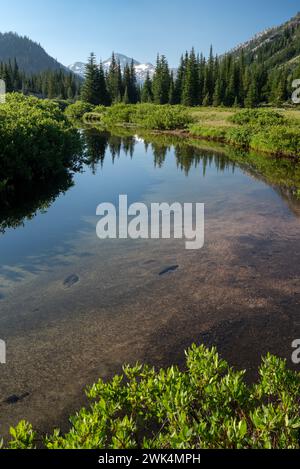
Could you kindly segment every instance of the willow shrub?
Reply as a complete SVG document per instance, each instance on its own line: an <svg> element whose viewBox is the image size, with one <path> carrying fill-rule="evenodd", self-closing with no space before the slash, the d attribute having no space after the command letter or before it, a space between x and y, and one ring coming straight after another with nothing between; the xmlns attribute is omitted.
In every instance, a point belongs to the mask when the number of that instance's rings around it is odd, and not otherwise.
<svg viewBox="0 0 300 469"><path fill-rule="evenodd" d="M279 155L300 157L300 128L295 121L286 118L282 112L266 109L244 109L237 112L228 119L234 126L220 128L212 126L205 126L197 124L191 125L189 128L191 134L205 138L209 138L213 140L220 140L225 142L247 150L251 149Z"/></svg>
<svg viewBox="0 0 300 469"><path fill-rule="evenodd" d="M251 148L255 150L259 149L259 150L273 153L286 155L291 156L300 156L300 131L299 127L277 126L273 126L263 131L255 132L251 139Z"/></svg>
<svg viewBox="0 0 300 469"><path fill-rule="evenodd" d="M156 371L152 368L138 364L134 367L124 366L124 376L116 376L109 382L99 381L86 392L92 402L90 408L81 410L71 421L71 430L63 436L58 429L43 441L46 449L121 449L142 448L146 449L251 448L255 449L288 448L299 448L300 413L299 409L300 389L300 374L287 369L285 361L269 355L263 361L259 371L260 379L258 383L250 387L246 385L243 372L234 371L225 361L220 358L215 349L208 350L204 346L198 347L194 346L187 352L186 371L181 371L176 367ZM16 429L11 429L12 440L10 444L10 448L34 448L36 436L31 426L23 420Z"/></svg>
<svg viewBox="0 0 300 469"><path fill-rule="evenodd" d="M94 110L94 106L88 103L79 100L72 104L71 104L65 109L65 113L68 118L76 120L79 120L83 118L84 114L91 112Z"/></svg>
<svg viewBox="0 0 300 469"><path fill-rule="evenodd" d="M151 104L140 104L134 105L120 104L116 104L108 108L99 107L93 110L101 115L100 123L106 126L124 125L131 126L135 126L151 130L169 130L184 129L191 123L192 119L187 109L182 106L159 105Z"/></svg>
<svg viewBox="0 0 300 469"><path fill-rule="evenodd" d="M266 126L281 125L287 123L287 119L284 117L283 113L277 111L265 109L241 109L228 119L235 124L244 125Z"/></svg>
<svg viewBox="0 0 300 469"><path fill-rule="evenodd" d="M23 181L30 181L36 178L40 180L46 179L51 174L55 173L65 167L76 165L78 154L80 150L80 138L77 131L69 122L57 104L48 100L41 100L34 97L25 97L20 93L7 94L6 103L0 105L0 191Z"/></svg>

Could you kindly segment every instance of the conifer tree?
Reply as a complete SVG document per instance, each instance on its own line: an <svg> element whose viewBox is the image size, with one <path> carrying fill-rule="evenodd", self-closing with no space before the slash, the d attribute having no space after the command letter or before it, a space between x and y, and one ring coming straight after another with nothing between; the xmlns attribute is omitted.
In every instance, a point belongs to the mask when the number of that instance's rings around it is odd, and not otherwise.
<svg viewBox="0 0 300 469"><path fill-rule="evenodd" d="M186 69L182 94L182 104L188 106L196 106L199 102L199 81L198 66L196 56L193 48L187 60L187 64Z"/></svg>
<svg viewBox="0 0 300 469"><path fill-rule="evenodd" d="M96 105L100 104L99 95L99 71L96 63L96 59L94 53L91 53L89 60L86 66L85 76L85 80L82 89L81 96L82 100L91 104Z"/></svg>
<svg viewBox="0 0 300 469"><path fill-rule="evenodd" d="M165 56L163 55L160 57L158 54L156 68L153 80L153 92L154 102L157 104L167 104L169 101L170 79L170 73L167 60Z"/></svg>
<svg viewBox="0 0 300 469"><path fill-rule="evenodd" d="M110 65L107 77L107 84L112 104L113 103L122 102L123 91L122 88L122 76L120 64L116 59L114 54L113 52Z"/></svg>
<svg viewBox="0 0 300 469"><path fill-rule="evenodd" d="M148 70L145 81L142 87L141 94L141 101L144 103L151 103L153 102L152 83L149 72Z"/></svg>
<svg viewBox="0 0 300 469"><path fill-rule="evenodd" d="M98 70L97 86L98 100L100 105L108 106L112 103L111 102L109 94L107 87L104 69L103 65L101 60Z"/></svg>
<svg viewBox="0 0 300 469"><path fill-rule="evenodd" d="M174 76L173 72L171 72L170 81L169 98L169 104L173 105L176 104L176 96L175 89Z"/></svg>

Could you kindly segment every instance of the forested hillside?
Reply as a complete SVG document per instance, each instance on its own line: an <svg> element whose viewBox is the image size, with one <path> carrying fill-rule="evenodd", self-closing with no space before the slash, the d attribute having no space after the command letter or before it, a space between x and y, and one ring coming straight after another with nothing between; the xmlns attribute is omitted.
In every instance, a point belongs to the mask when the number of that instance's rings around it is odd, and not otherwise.
<svg viewBox="0 0 300 469"><path fill-rule="evenodd" d="M12 32L0 33L0 61L6 63L10 60L16 59L20 69L21 70L28 74L35 74L47 70L57 71L58 70L65 69L65 67L49 55L46 52L39 44L26 37L22 37L17 34Z"/></svg>

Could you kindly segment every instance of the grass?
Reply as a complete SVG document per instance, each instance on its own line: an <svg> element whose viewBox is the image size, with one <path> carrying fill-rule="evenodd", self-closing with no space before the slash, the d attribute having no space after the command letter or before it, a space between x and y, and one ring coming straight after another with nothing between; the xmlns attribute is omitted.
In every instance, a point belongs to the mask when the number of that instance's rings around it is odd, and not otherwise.
<svg viewBox="0 0 300 469"><path fill-rule="evenodd" d="M272 154L293 157L300 157L300 110L278 109L273 108L248 110L226 109L202 108L189 111L193 117L194 121L189 127L189 134L195 137L224 142L247 150L254 150Z"/></svg>

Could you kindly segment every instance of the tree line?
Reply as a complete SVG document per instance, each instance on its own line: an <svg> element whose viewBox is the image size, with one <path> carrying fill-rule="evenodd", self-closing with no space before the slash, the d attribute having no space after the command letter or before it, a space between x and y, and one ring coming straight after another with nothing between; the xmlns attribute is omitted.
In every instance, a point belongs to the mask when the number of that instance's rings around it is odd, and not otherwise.
<svg viewBox="0 0 300 469"><path fill-rule="evenodd" d="M86 66L85 77L81 92L81 96L82 100L94 105L103 105L108 106L114 103L123 102L127 104L135 104L140 101L140 88L138 84L133 59L130 65L127 63L123 71L120 64L113 52L108 72L105 72L102 62L98 65L94 54L92 53Z"/></svg>
<svg viewBox="0 0 300 469"><path fill-rule="evenodd" d="M34 74L27 74L20 69L16 59L12 61L10 60L6 63L0 62L0 78L4 80L6 84L6 92L12 92L17 91L26 94L32 94L43 98L47 98L51 99L56 98L73 100L79 97L81 84L80 78L70 72L70 73L60 70L46 70L46 71Z"/></svg>
<svg viewBox="0 0 300 469"><path fill-rule="evenodd" d="M133 61L122 70L120 63L113 53L109 69L105 71L102 64L98 65L94 54L91 55L86 66L85 81L82 88L81 99L95 105L109 105L122 102L133 104L139 102L161 104L180 104L188 106L220 106L255 107L262 104L272 104L281 105L290 99L292 92L292 78L300 77L300 66L292 72L286 67L276 67L269 71L262 60L258 61L245 55L243 49L238 55L230 53L220 57L214 55L212 47L209 55L206 59L202 54L196 54L194 49L182 55L179 66L176 72L170 69L165 55L158 55L154 76L147 75L143 84L139 84L137 80Z"/></svg>

